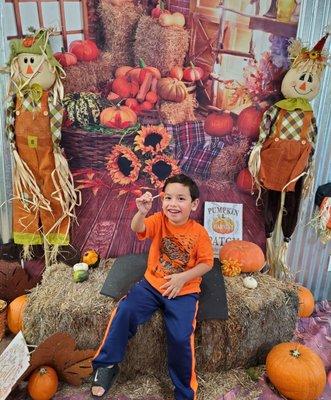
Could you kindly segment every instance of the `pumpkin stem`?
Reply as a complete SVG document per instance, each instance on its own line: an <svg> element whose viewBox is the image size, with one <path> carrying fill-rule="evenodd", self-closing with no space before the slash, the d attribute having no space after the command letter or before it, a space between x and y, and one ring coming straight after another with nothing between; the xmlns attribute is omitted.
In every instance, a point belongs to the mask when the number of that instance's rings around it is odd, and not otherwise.
<svg viewBox="0 0 331 400"><path fill-rule="evenodd" d="M65 53L66 52L64 47L61 47L61 51L64 55Z"/></svg>
<svg viewBox="0 0 331 400"><path fill-rule="evenodd" d="M159 0L159 5L161 10L164 10L165 8L165 3L161 0Z"/></svg>
<svg viewBox="0 0 331 400"><path fill-rule="evenodd" d="M301 354L298 349L293 349L295 350L290 350L290 355L294 357L295 358L299 358Z"/></svg>
<svg viewBox="0 0 331 400"><path fill-rule="evenodd" d="M145 68L146 66L146 65L145 61L141 58L140 57L138 61L139 63L139 67L141 68Z"/></svg>
<svg viewBox="0 0 331 400"><path fill-rule="evenodd" d="M39 371L38 371L40 375L44 375L47 374L47 369L44 367L40 367Z"/></svg>
<svg viewBox="0 0 331 400"><path fill-rule="evenodd" d="M190 62L190 66L193 68L195 68L195 66L193 62L191 60Z"/></svg>

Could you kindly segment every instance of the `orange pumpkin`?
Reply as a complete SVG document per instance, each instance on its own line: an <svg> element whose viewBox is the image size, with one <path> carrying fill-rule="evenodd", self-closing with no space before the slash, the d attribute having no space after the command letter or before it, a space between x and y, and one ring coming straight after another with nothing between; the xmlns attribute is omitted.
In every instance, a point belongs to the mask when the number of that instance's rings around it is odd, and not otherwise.
<svg viewBox="0 0 331 400"><path fill-rule="evenodd" d="M42 366L35 370L30 377L28 383L27 389L29 394L33 400L48 400L52 398L56 392L58 387L58 377L56 371L52 368L48 366Z"/></svg>
<svg viewBox="0 0 331 400"><path fill-rule="evenodd" d="M181 102L186 99L187 93L187 89L184 83L174 78L166 77L168 78L163 78L158 81L157 92L161 99L169 101L177 102Z"/></svg>
<svg viewBox="0 0 331 400"><path fill-rule="evenodd" d="M175 66L171 68L170 73L170 77L175 78L179 80L182 80L183 76L183 68L179 66Z"/></svg>
<svg viewBox="0 0 331 400"><path fill-rule="evenodd" d="M251 193L255 191L256 191L256 187L254 183L254 181L250 172L248 168L244 168L246 169L241 170L238 175L236 181L236 186L242 191L247 193Z"/></svg>
<svg viewBox="0 0 331 400"><path fill-rule="evenodd" d="M196 67L191 61L191 66L184 69L183 78L186 81L193 82L201 80L204 74L204 70L200 67Z"/></svg>
<svg viewBox="0 0 331 400"><path fill-rule="evenodd" d="M123 77L128 74L127 73L133 69L133 67L129 66L120 66L122 67L118 67L115 72L115 76L116 78L121 77Z"/></svg>
<svg viewBox="0 0 331 400"><path fill-rule="evenodd" d="M267 357L266 362L266 372L271 382L282 395L291 400L316 400L323 392L326 382L326 374L324 364L317 354L307 347L299 343L292 342L290 343L281 343L272 348Z"/></svg>
<svg viewBox="0 0 331 400"><path fill-rule="evenodd" d="M54 53L54 57L62 66L66 67L71 66L77 64L77 58L75 54L69 52L65 52L64 47L63 49L62 47L61 52L58 52Z"/></svg>
<svg viewBox="0 0 331 400"><path fill-rule="evenodd" d="M315 304L314 297L312 293L308 288L301 286L299 286L298 289L299 303L298 316L301 317L309 317L313 313Z"/></svg>
<svg viewBox="0 0 331 400"><path fill-rule="evenodd" d="M212 227L215 232L222 234L228 234L234 231L235 226L233 221L231 218L227 217L217 217L213 219L212 223Z"/></svg>
<svg viewBox="0 0 331 400"><path fill-rule="evenodd" d="M99 255L95 250L91 249L86 251L85 251L82 258L82 262L86 263L88 266L89 267L94 268L98 266L100 261L100 259Z"/></svg>
<svg viewBox="0 0 331 400"><path fill-rule="evenodd" d="M78 60L83 61L90 61L94 60L99 57L100 51L95 42L87 39L88 40L77 40L72 42L69 47L69 52L74 53Z"/></svg>
<svg viewBox="0 0 331 400"><path fill-rule="evenodd" d="M111 128L120 129L124 129L131 126L135 125L137 122L137 116L135 112L130 108L126 106L115 106L113 107L109 107L103 110L100 115L100 124Z"/></svg>
<svg viewBox="0 0 331 400"><path fill-rule="evenodd" d="M204 130L208 135L213 136L221 137L228 134L232 131L234 123L231 114L226 112L214 112L209 114L206 119L204 123Z"/></svg>
<svg viewBox="0 0 331 400"><path fill-rule="evenodd" d="M259 128L262 120L263 114L263 110L257 107L253 106L249 106L241 111L238 117L237 126L238 130L243 134L249 138L254 139L258 137L259 133Z"/></svg>
<svg viewBox="0 0 331 400"><path fill-rule="evenodd" d="M128 71L127 75L130 79L142 84L147 73L151 73L155 78L159 79L161 78L161 74L158 68L151 66L147 66L143 59L139 58L139 67L132 68L130 71Z"/></svg>
<svg viewBox="0 0 331 400"><path fill-rule="evenodd" d="M22 328L23 320L23 316L27 301L27 295L22 295L13 300L9 305L7 311L7 324L9 329L12 333L17 334Z"/></svg>
<svg viewBox="0 0 331 400"><path fill-rule="evenodd" d="M237 261L241 264L241 268L242 272L255 272L261 270L265 263L265 258L263 252L259 246L254 243L246 241L240 240L233 240L226 243L225 245L221 247L219 255L221 263L224 260L233 260Z"/></svg>

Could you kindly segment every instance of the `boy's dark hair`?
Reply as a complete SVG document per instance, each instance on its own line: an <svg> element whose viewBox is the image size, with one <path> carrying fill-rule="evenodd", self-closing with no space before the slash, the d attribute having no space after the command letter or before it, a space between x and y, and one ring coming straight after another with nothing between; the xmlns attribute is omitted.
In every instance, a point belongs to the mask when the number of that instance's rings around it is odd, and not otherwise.
<svg viewBox="0 0 331 400"><path fill-rule="evenodd" d="M190 193L192 200L193 201L199 198L199 189L196 183L189 177L184 174L177 174L166 179L166 180L163 187L163 193L165 190L167 185L171 183L179 183L189 188Z"/></svg>

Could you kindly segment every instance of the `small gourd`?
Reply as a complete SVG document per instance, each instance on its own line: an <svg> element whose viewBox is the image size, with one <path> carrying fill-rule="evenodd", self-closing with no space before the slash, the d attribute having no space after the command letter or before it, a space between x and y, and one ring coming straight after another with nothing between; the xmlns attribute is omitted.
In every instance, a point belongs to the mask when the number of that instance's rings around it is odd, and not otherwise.
<svg viewBox="0 0 331 400"><path fill-rule="evenodd" d="M88 279L89 274L88 270L88 266L86 263L82 262L80 263L76 263L73 267L73 279L75 283L79 283L83 282Z"/></svg>
<svg viewBox="0 0 331 400"><path fill-rule="evenodd" d="M91 249L85 252L82 258L82 262L87 264L89 268L95 268L99 265L100 259L99 255L95 250Z"/></svg>
<svg viewBox="0 0 331 400"><path fill-rule="evenodd" d="M251 276L248 276L243 279L243 283L244 287L248 288L249 289L255 289L258 285L258 283L255 278Z"/></svg>

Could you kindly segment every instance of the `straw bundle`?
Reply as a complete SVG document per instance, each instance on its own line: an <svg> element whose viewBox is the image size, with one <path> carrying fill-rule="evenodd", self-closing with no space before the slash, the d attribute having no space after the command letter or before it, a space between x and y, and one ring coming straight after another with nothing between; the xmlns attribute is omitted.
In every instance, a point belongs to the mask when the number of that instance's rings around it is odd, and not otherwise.
<svg viewBox="0 0 331 400"><path fill-rule="evenodd" d="M160 116L163 123L175 124L182 123L190 121L195 121L196 119L194 113L194 109L196 101L192 95L188 95L185 100L179 103L168 101L163 101L160 106Z"/></svg>
<svg viewBox="0 0 331 400"><path fill-rule="evenodd" d="M278 342L291 340L297 317L298 298L294 287L266 275L255 274L259 284L258 288L252 291L243 287L242 276L226 279L229 315L228 321L204 321L197 326L196 335L197 372L214 372L236 367L255 365L264 361L267 352ZM29 343L37 344L53 333L61 331L70 333L75 339L79 348L97 348L101 341L109 318L110 311L116 306L112 299L98 294L107 274L107 268L92 270L88 281L78 284L72 281L72 269L62 264L56 264L46 270L44 274L42 284L33 289L29 297L24 317L24 335ZM166 349L164 329L161 313L157 312L150 321L139 328L137 334L129 343L126 357L121 366L122 379L131 379L140 374L156 374L161 376L166 374Z"/></svg>
<svg viewBox="0 0 331 400"><path fill-rule="evenodd" d="M72 93L86 91L99 92L105 83L112 79L115 68L114 60L110 52L104 52L96 61L83 62L79 62L75 65L65 68L66 74L66 78L64 81L64 89L65 93Z"/></svg>
<svg viewBox="0 0 331 400"><path fill-rule="evenodd" d="M139 4L138 6L130 2L117 6L112 5L108 0L100 0L99 11L104 26L105 44L105 50L111 51L113 55L116 67L124 65L133 65L134 61L133 46L135 31L138 21L143 13L143 9Z"/></svg>
<svg viewBox="0 0 331 400"><path fill-rule="evenodd" d="M134 45L135 62L137 63L140 58L144 60L147 65L150 65L158 68L163 76L169 75L170 69L176 65L183 66L185 56L189 47L189 34L184 28L174 27L163 27L154 19L149 16L143 16L139 21L136 33L136 39Z"/></svg>

